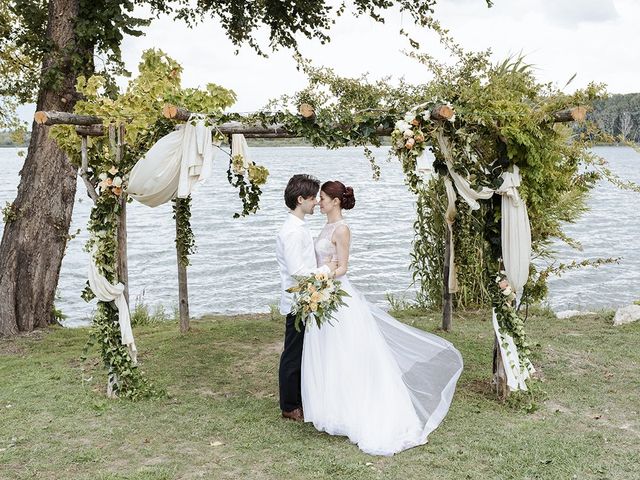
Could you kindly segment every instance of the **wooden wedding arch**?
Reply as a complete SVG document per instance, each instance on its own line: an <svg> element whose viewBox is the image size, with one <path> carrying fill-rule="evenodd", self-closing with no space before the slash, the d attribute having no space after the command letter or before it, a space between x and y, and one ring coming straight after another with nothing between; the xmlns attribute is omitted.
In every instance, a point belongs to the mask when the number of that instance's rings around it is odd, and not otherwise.
<svg viewBox="0 0 640 480"><path fill-rule="evenodd" d="M95 203L98 197L95 185L90 181L88 173L88 137L108 136L112 148L115 153L117 163L122 158L126 125L112 125L105 126L102 118L94 116L52 111L37 111L34 116L36 123L43 125L73 125L81 140L81 163L79 174L83 180L89 195ZM231 135L241 134L248 138L258 138L269 139L302 137L297 133L288 131L283 124L261 125L241 120L220 124L215 127L216 131L227 137L231 148ZM120 205L117 227L117 278L125 287L125 297L129 305L127 246L127 217L126 210L127 196L125 191L119 199ZM446 331L450 331L452 327L453 294L449 289L449 276L451 272L450 257L448 247L450 243L450 232L445 228L445 242L443 292L442 328ZM180 329L183 333L188 331L190 326L188 293L187 266L181 263L179 251L177 255ZM586 108L579 106L555 112L552 117L552 122L563 122L584 121L586 114ZM165 105L161 112L165 118L177 121L187 121L193 113L177 105ZM453 108L448 105L439 104L430 109L431 120L444 121L451 119L455 113ZM496 355L497 343L494 347L494 373L498 382L498 392L507 392L505 376L500 373L505 370L500 359L500 355ZM315 111L311 105L303 104L299 107L299 116L307 122L315 122ZM374 133L379 136L390 136L394 128L386 128L379 126ZM336 129L349 129L353 125L336 125Z"/></svg>

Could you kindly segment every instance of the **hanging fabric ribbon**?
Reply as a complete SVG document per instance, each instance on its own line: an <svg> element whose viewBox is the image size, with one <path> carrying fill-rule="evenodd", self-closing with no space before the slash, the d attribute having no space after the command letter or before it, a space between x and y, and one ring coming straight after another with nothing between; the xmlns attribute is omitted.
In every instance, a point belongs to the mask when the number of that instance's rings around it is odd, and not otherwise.
<svg viewBox="0 0 640 480"><path fill-rule="evenodd" d="M463 177L456 173L453 167L453 158L448 140L444 135L443 129L438 129L436 136L440 149L445 159L449 175L444 178L448 202L446 216L446 220L449 231L450 249L450 258L449 263L450 267L448 288L450 293L454 293L458 291L458 285L455 261L454 243L453 234L453 224L457 213L455 203L457 196L449 177L452 178L458 192L472 210L477 210L480 206L477 200L490 198L494 193L492 189L485 187L479 192L472 189L469 182Z"/></svg>
<svg viewBox="0 0 640 480"><path fill-rule="evenodd" d="M100 274L96 265L92 253L89 264L89 273L88 277L90 288L98 300L105 302L109 302L114 301L118 309L119 323L121 334L121 342L128 347L133 365L137 364L137 352L130 321L130 313L124 293L125 288L123 284L119 283L112 285L105 277Z"/></svg>
<svg viewBox="0 0 640 480"><path fill-rule="evenodd" d="M231 157L241 157L241 163L233 163L234 172L243 175L248 169L251 163L252 163L249 157L249 152L248 145L245 138L243 134L232 134L231 149Z"/></svg>
<svg viewBox="0 0 640 480"><path fill-rule="evenodd" d="M518 166L514 165L513 172L506 172L502 173L503 183L495 192L502 195L501 208L502 212L501 225L502 249L503 261L508 281L513 291L521 293L522 289L528 280L531 251L531 234L528 214L525 202L521 198L518 191L521 183L521 179Z"/></svg>
<svg viewBox="0 0 640 480"><path fill-rule="evenodd" d="M508 334L500 331L496 316L495 309L493 309L492 318L493 327L498 340L499 350L505 370L507 383L508 388L512 391L520 390L527 391L526 381L535 371L534 367L528 359L525 360L525 365L521 365L517 348L512 337Z"/></svg>
<svg viewBox="0 0 640 480"><path fill-rule="evenodd" d="M206 125L204 116L193 114L186 124L179 126L177 130L170 133L158 140L136 164L130 172L127 191L130 196L144 204L153 207L163 204L176 197L185 198L191 193L197 184L206 180L211 174L213 157L212 128Z"/></svg>
<svg viewBox="0 0 640 480"><path fill-rule="evenodd" d="M456 293L459 289L457 278L457 271L455 261L453 226L457 212L455 204L456 200L456 193L449 177L445 177L444 180L448 202L445 217L448 230L449 248L449 265L448 288L448 293Z"/></svg>

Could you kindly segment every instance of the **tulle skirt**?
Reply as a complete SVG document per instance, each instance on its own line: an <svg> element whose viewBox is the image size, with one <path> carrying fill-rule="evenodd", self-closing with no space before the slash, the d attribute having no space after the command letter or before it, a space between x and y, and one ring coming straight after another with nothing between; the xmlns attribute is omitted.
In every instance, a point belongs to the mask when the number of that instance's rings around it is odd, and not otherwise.
<svg viewBox="0 0 640 480"><path fill-rule="evenodd" d="M315 324L307 328L304 339L301 387L305 421L310 422L319 430L334 435L345 435L364 452L374 455L390 455L427 442L427 437L441 422L448 411L463 364L461 355L451 343L437 336L401 323L382 310L367 302L346 277L340 278L343 288L352 296L346 299L347 305L337 311L334 319L318 328Z"/></svg>

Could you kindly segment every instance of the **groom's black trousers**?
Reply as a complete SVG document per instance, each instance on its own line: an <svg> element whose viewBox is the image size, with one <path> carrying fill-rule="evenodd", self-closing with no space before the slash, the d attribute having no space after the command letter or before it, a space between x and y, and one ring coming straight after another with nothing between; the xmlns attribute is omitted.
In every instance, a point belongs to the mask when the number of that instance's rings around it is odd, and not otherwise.
<svg viewBox="0 0 640 480"><path fill-rule="evenodd" d="M284 349L280 359L279 376L280 402L281 411L291 411L302 406L301 389L301 368L304 333L304 327L301 332L296 331L294 324L295 316L289 313L286 318Z"/></svg>

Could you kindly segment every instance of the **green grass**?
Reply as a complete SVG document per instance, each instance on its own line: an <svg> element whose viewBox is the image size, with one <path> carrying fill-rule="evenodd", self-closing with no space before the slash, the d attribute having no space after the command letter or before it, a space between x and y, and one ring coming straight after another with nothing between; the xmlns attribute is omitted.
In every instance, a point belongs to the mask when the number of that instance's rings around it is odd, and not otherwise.
<svg viewBox="0 0 640 480"><path fill-rule="evenodd" d="M106 376L94 351L85 363L79 360L88 333L85 329L68 330L58 328L0 342L0 479L298 479L627 479L640 478L640 324L612 327L610 313L557 321L548 312L537 310L527 321L540 378L533 405L527 400L519 404L532 410L495 401L490 385L492 334L488 312L456 313L453 333L443 334L461 350L466 363L451 410L442 425L431 434L429 444L389 457L370 457L342 437L333 437L317 432L312 426L280 419L277 400L277 368L284 327L276 316L212 317L193 322L193 332L180 336L175 322L157 323L136 327L136 339L144 373L168 393L164 397L136 402L107 400L102 394ZM412 311L397 313L404 322L437 333L437 314Z"/></svg>

